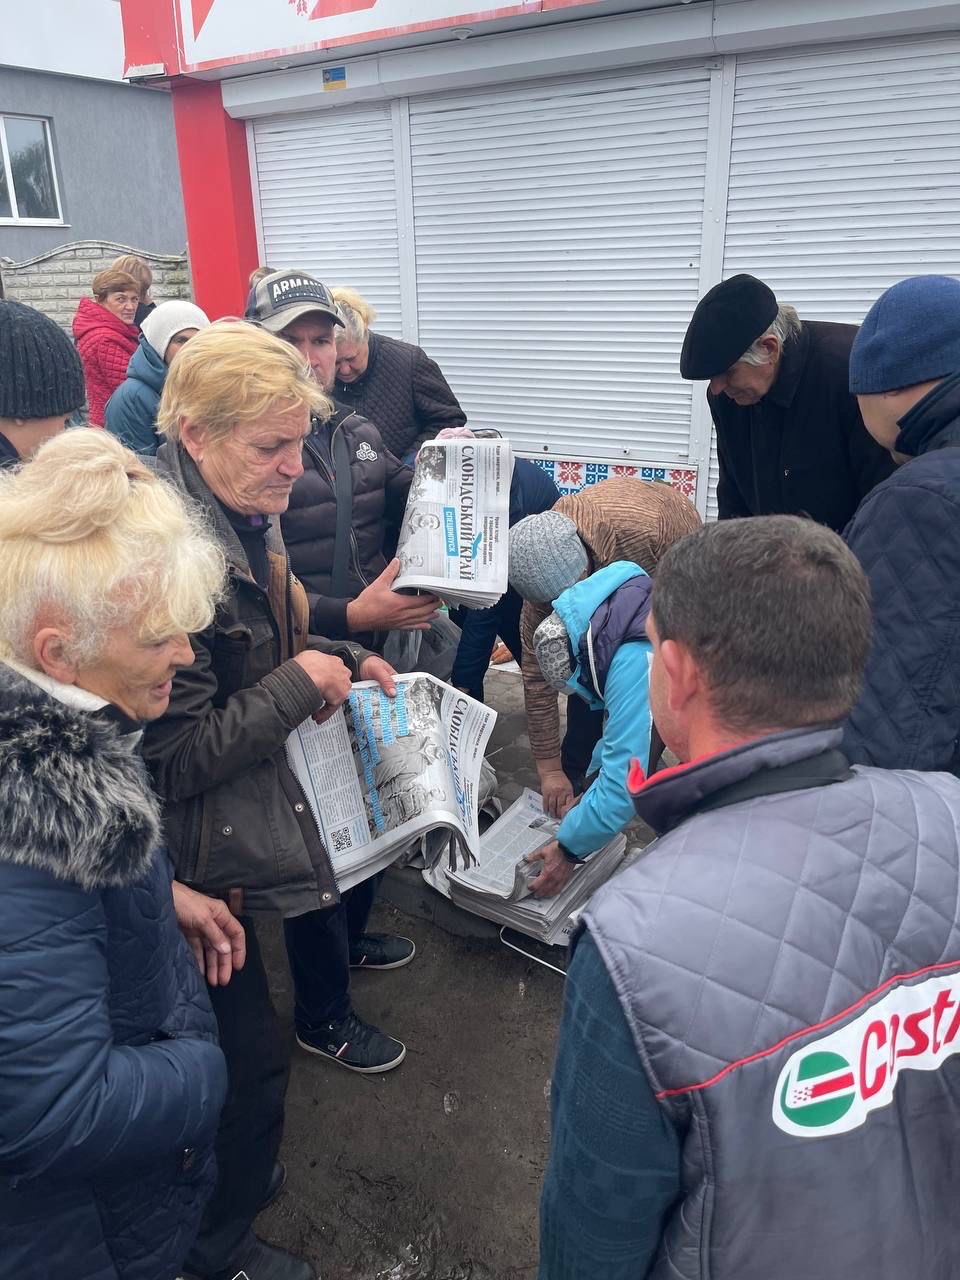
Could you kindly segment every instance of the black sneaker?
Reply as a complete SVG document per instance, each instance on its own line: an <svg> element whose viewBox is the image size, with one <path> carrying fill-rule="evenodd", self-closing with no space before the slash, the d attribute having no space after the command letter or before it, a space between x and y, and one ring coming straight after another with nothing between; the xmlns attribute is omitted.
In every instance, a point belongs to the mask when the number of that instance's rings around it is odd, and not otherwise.
<svg viewBox="0 0 960 1280"><path fill-rule="evenodd" d="M385 934L363 934L350 951L350 967L355 968L386 970L402 967L410 962L417 951L414 942L408 938Z"/></svg>
<svg viewBox="0 0 960 1280"><path fill-rule="evenodd" d="M307 1051L329 1059L353 1071L370 1074L386 1072L400 1065L407 1053L403 1044L360 1020L354 1012L348 1017L313 1030L297 1030L296 1037L298 1044Z"/></svg>
<svg viewBox="0 0 960 1280"><path fill-rule="evenodd" d="M184 1280L319 1280L318 1274L312 1265L281 1248L269 1244L250 1234L248 1244L241 1249L227 1268L210 1273L196 1273L186 1269L183 1273Z"/></svg>

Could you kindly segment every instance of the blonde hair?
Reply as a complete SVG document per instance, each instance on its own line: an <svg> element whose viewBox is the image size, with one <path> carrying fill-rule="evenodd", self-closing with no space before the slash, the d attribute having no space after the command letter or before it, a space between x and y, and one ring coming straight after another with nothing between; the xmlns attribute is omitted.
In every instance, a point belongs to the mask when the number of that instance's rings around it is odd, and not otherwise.
<svg viewBox="0 0 960 1280"><path fill-rule="evenodd" d="M0 473L0 653L35 666L31 646L38 619L51 612L69 631L63 655L78 667L96 661L103 653L112 628L135 627L140 640L151 642L209 627L224 586L224 555L200 516L178 493L108 432L81 428L61 433L42 446L32 460L17 470Z"/></svg>
<svg viewBox="0 0 960 1280"><path fill-rule="evenodd" d="M99 272L92 280L92 292L95 299L99 301L110 293L128 290L140 294L140 283L134 276L127 272L111 267Z"/></svg>
<svg viewBox="0 0 960 1280"><path fill-rule="evenodd" d="M239 424L256 421L269 413L286 413L300 407L325 419L333 413L333 406L313 378L305 360L292 345L248 323L234 319L217 321L199 333L184 347L167 373L157 418L157 429L173 440L179 440L181 422L186 419L203 427L212 443L227 437Z"/></svg>
<svg viewBox="0 0 960 1280"><path fill-rule="evenodd" d="M138 283L138 289L143 300L151 289L153 281L153 273L148 264L139 256L132 254L118 256L111 264L111 270L123 272L134 278Z"/></svg>
<svg viewBox="0 0 960 1280"><path fill-rule="evenodd" d="M369 329L376 317L376 312L373 306L356 291L352 288L339 286L330 290L344 322L344 327L335 331L338 344L345 339L358 343L365 341L368 335Z"/></svg>

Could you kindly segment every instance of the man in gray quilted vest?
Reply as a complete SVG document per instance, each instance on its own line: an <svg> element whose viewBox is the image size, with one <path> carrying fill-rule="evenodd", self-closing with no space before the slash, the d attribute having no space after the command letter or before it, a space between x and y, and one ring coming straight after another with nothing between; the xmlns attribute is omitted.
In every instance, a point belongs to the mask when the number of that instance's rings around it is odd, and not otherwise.
<svg viewBox="0 0 960 1280"><path fill-rule="evenodd" d="M683 763L646 781L637 763L628 782L639 814L659 835L643 857L597 892L588 907L569 970L552 1094L553 1137L541 1208L541 1280L913 1280L951 1280L960 1274L960 1216L956 1212L960 1114L959 781L950 775L851 768L840 750L843 722L858 695L870 641L870 591L856 559L832 531L796 517L774 516L712 524L676 544L661 560L653 594L651 700L659 732Z"/></svg>

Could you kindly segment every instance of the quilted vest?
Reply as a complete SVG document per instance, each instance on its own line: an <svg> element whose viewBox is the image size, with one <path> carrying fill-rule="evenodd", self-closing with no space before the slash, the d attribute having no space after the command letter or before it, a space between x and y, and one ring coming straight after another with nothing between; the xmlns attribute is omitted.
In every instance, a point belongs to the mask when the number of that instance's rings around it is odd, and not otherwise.
<svg viewBox="0 0 960 1280"><path fill-rule="evenodd" d="M609 668L615 654L623 643L647 639L645 624L650 612L652 581L648 576L637 576L626 581L599 605L592 615L589 624L580 639L578 650L579 672L578 682L588 692L599 698L603 698Z"/></svg>
<svg viewBox="0 0 960 1280"><path fill-rule="evenodd" d="M617 990L653 1091L683 1137L682 1196L666 1221L651 1280L949 1280L960 1273L960 1217L956 1212L956 1174L960 1129L960 955L958 845L960 782L949 776L858 768L837 784L758 796L697 813L712 795L761 771L795 765L840 744L839 728L782 733L661 776L637 796L638 813L664 834L638 862L597 891L584 916Z"/></svg>

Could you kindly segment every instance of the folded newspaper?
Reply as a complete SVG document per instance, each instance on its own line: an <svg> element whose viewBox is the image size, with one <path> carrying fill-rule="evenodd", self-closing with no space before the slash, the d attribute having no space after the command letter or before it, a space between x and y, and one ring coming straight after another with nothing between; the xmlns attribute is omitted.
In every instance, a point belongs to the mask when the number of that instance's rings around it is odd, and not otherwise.
<svg viewBox="0 0 960 1280"><path fill-rule="evenodd" d="M356 683L344 708L321 726L308 719L289 735L286 746L289 763L301 785L328 852L341 891L356 885L391 864L403 848L438 827L451 831L453 840L432 843L436 858L448 847L451 865L472 863L479 856L478 791L485 748L496 719L496 712L429 675L414 673L397 677L397 696L391 699L373 682Z"/></svg>
<svg viewBox="0 0 960 1280"><path fill-rule="evenodd" d="M481 609L495 604L508 588L509 503L513 461L510 442L502 439L457 439L425 443L419 450L397 548L401 569L393 585L395 590L426 590L450 605Z"/></svg>
<svg viewBox="0 0 960 1280"><path fill-rule="evenodd" d="M525 856L555 838L560 824L543 813L541 796L526 788L518 799L482 836L477 865L469 868L426 868L424 878L462 908L552 945L563 945L569 940L576 918L597 887L640 855L640 849L627 851L625 837L621 834L582 863L566 887L553 898L536 898L531 895L528 882L538 874L538 864L525 862Z"/></svg>

